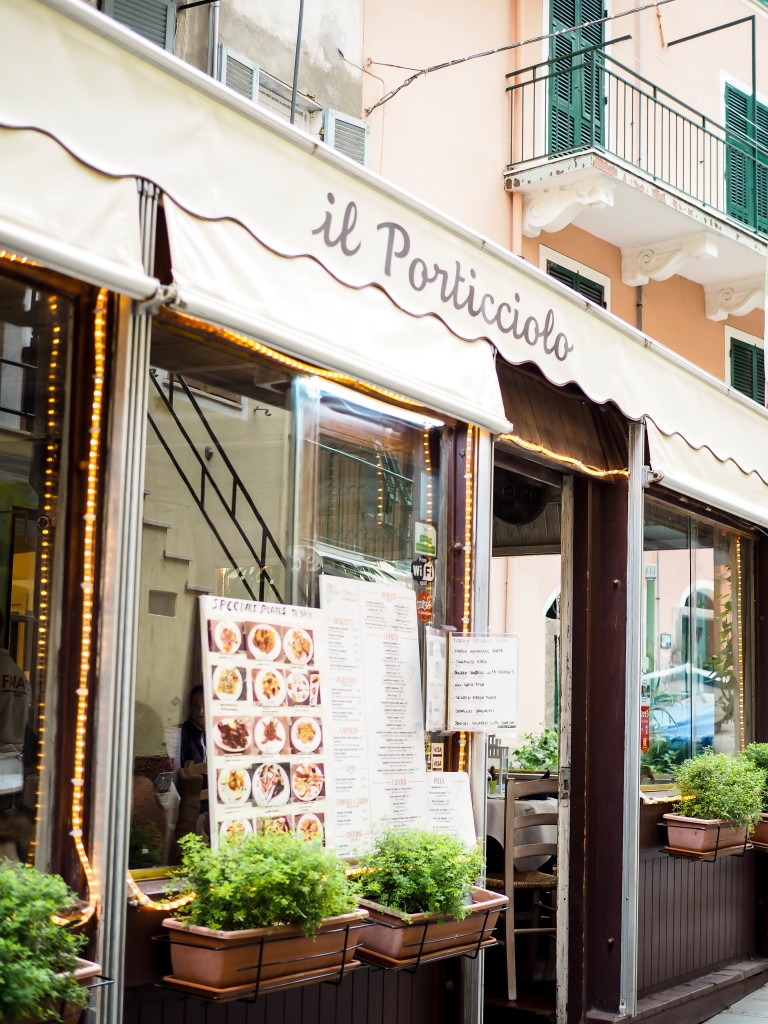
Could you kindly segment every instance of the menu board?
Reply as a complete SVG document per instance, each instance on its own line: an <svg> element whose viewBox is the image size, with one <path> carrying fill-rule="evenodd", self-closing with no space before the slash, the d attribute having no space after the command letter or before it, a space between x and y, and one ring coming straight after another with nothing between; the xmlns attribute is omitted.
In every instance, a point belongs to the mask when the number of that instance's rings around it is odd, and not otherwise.
<svg viewBox="0 0 768 1024"><path fill-rule="evenodd" d="M323 690L331 712L331 740L335 761L336 807L336 847L341 855L353 855L369 848L372 828L384 818L396 826L423 826L429 818L422 709L421 680L415 593L399 585L321 576L320 597L328 628L328 667Z"/></svg>
<svg viewBox="0 0 768 1024"><path fill-rule="evenodd" d="M468 775L464 772L430 772L428 776L428 793L431 827L435 832L458 835L466 846L474 847L476 840L476 831Z"/></svg>
<svg viewBox="0 0 768 1024"><path fill-rule="evenodd" d="M517 695L519 648L519 636L515 634L452 634L450 642L449 663L449 729L486 732L501 728L517 728Z"/></svg>
<svg viewBox="0 0 768 1024"><path fill-rule="evenodd" d="M326 642L324 615L317 609L216 597L201 597L201 616L211 838L214 849L220 836L266 829L294 833L304 839L332 839L331 803L327 719L324 695Z"/></svg>
<svg viewBox="0 0 768 1024"><path fill-rule="evenodd" d="M446 731L447 701L447 634L439 629L427 626L425 630L426 660L426 714L425 729L430 732L442 732Z"/></svg>

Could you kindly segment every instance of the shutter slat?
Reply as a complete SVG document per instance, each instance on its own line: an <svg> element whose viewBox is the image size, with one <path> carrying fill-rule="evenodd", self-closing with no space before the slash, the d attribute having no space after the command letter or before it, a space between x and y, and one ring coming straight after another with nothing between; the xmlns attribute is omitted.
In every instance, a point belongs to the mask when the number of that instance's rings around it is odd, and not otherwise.
<svg viewBox="0 0 768 1024"><path fill-rule="evenodd" d="M602 285L583 276L577 271L572 270L548 260L547 265L547 274L553 277L593 302L605 308L605 290Z"/></svg>
<svg viewBox="0 0 768 1024"><path fill-rule="evenodd" d="M254 69L247 66L238 60L229 55L227 59L226 68L226 83L229 87L248 98L252 98L253 94L254 74Z"/></svg>
<svg viewBox="0 0 768 1024"><path fill-rule="evenodd" d="M170 11L168 0L114 0L113 15L115 19L165 49L169 24Z"/></svg>
<svg viewBox="0 0 768 1024"><path fill-rule="evenodd" d="M325 141L333 148L359 163L365 165L367 157L368 124L329 108L325 112Z"/></svg>

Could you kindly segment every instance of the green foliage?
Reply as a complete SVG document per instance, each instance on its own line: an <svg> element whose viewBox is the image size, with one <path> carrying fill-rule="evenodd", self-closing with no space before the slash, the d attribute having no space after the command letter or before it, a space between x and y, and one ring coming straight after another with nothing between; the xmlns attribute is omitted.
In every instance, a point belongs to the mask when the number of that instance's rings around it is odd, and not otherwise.
<svg viewBox="0 0 768 1024"><path fill-rule="evenodd" d="M641 758L641 777L649 777L653 783L657 775L669 776L673 773L675 766L684 759L685 751L683 747L679 745L671 746L668 740L661 737L657 737L650 740L648 751Z"/></svg>
<svg viewBox="0 0 768 1024"><path fill-rule="evenodd" d="M768 777L768 743L751 743L742 751L742 756L750 760L759 768L766 772ZM768 785L763 792L762 801L762 812L768 812Z"/></svg>
<svg viewBox="0 0 768 1024"><path fill-rule="evenodd" d="M152 821L142 825L135 817L132 819L129 840L129 865L133 868L141 868L152 867L163 863L164 855L164 839L158 827Z"/></svg>
<svg viewBox="0 0 768 1024"><path fill-rule="evenodd" d="M558 736L556 730L547 727L542 724L542 731L536 734L530 733L523 733L523 741L520 745L510 751L509 769L536 770L556 769L558 764Z"/></svg>
<svg viewBox="0 0 768 1024"><path fill-rule="evenodd" d="M681 794L675 808L676 812L689 817L728 820L740 825L747 824L758 820L762 805L763 795L766 785L766 773L749 759L742 756L716 753L709 749L695 757L685 761L674 769L673 776Z"/></svg>
<svg viewBox="0 0 768 1024"><path fill-rule="evenodd" d="M362 897L408 915L420 912L435 913L460 919L466 916L468 893L473 881L484 872L484 860L479 849L466 847L457 837L418 829L393 830L387 829L376 835L372 849L359 863L364 871L354 882Z"/></svg>
<svg viewBox="0 0 768 1024"><path fill-rule="evenodd" d="M283 924L300 925L308 937L316 933L323 919L349 912L356 906L356 899L345 875L345 864L319 842L303 841L292 835L262 833L233 838L221 843L215 853L198 835L190 834L180 839L183 855L181 869L173 874L185 881L187 888L182 890L196 892L196 899L176 913L193 924L217 930L243 930Z"/></svg>
<svg viewBox="0 0 768 1024"><path fill-rule="evenodd" d="M52 922L51 914L66 912L76 898L59 876L42 874L32 867L12 864L0 861L0 1020L5 1024L16 1024L26 1018L39 1015L48 1020L61 1020L57 1010L64 1004L82 1006L87 1000L87 992L73 977L77 952L85 941L84 937Z"/></svg>

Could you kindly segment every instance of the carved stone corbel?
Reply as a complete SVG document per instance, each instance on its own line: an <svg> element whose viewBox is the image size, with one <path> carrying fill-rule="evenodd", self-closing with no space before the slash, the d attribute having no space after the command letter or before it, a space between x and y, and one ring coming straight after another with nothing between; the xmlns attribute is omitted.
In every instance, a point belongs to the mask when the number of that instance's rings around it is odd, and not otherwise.
<svg viewBox="0 0 768 1024"><path fill-rule="evenodd" d="M690 259L704 260L716 257L718 252L717 238L709 232L700 233L634 247L622 249L622 279L625 284L633 286L646 285L649 280L662 281L667 279L677 272Z"/></svg>
<svg viewBox="0 0 768 1024"><path fill-rule="evenodd" d="M725 320L729 316L742 316L757 308L765 308L765 281L762 277L730 284L709 285L705 287L705 310L707 318L717 321Z"/></svg>
<svg viewBox="0 0 768 1024"><path fill-rule="evenodd" d="M612 207L614 203L613 191L615 186L602 175L596 174L576 180L567 181L560 185L548 184L524 195L523 204L523 233L528 237L537 237L541 231L556 232L570 224L584 207Z"/></svg>

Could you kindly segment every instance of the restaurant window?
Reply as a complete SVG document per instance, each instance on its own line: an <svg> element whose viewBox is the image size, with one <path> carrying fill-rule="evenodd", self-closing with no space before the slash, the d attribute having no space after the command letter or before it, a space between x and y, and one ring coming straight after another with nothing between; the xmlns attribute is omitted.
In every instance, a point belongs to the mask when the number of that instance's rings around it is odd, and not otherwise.
<svg viewBox="0 0 768 1024"><path fill-rule="evenodd" d="M320 574L394 580L415 588L411 570L417 525L437 527L441 423L317 378L288 373L280 363L259 360L251 353L169 324L153 326L146 454L129 867L135 871L167 865L178 858L175 825L179 811L178 767L205 761L204 734L187 723L202 720L200 637L199 597L203 594L317 606ZM196 827L205 832L205 793Z"/></svg>
<svg viewBox="0 0 768 1024"><path fill-rule="evenodd" d="M59 557L59 526L64 520L64 496L60 481L65 478L66 375L71 337L72 307L66 298L0 279L0 861L5 857L46 867L48 837L45 795L41 792L41 773L52 761L56 732L56 672L61 604L59 574L54 573ZM41 724L46 717L45 742Z"/></svg>
<svg viewBox="0 0 768 1024"><path fill-rule="evenodd" d="M643 671L641 687L641 776L644 784L667 780L676 764L709 748L719 752L732 752L744 746L747 717L750 666L749 621L752 546L749 538L732 530L650 502L645 513L644 574L645 589Z"/></svg>

